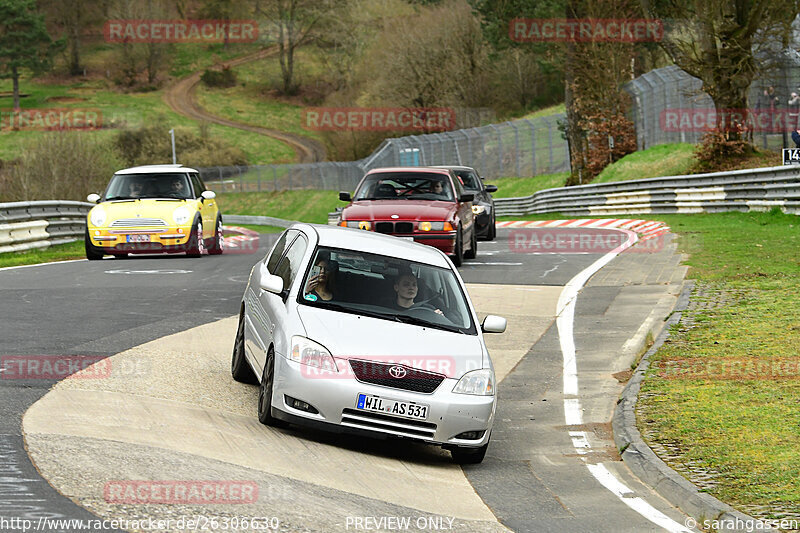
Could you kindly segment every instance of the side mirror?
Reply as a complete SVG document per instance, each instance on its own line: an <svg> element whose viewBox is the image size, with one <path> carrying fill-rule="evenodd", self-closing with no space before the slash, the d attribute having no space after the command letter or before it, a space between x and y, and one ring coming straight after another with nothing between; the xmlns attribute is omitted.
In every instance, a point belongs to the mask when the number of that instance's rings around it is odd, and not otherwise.
<svg viewBox="0 0 800 533"><path fill-rule="evenodd" d="M459 197L459 201L462 202L472 202L474 199L474 194L472 193L464 193Z"/></svg>
<svg viewBox="0 0 800 533"><path fill-rule="evenodd" d="M488 333L502 333L506 330L507 324L507 320L502 317L494 315L487 315L483 321L481 327L483 332Z"/></svg>
<svg viewBox="0 0 800 533"><path fill-rule="evenodd" d="M204 199L211 200L215 198L216 198L216 194L212 191L208 190L201 192L201 197Z"/></svg>
<svg viewBox="0 0 800 533"><path fill-rule="evenodd" d="M497 191L498 189L498 187L494 185L486 185L485 188L486 192L491 193L493 193Z"/></svg>
<svg viewBox="0 0 800 533"><path fill-rule="evenodd" d="M93 203L98 203L101 197L99 195L95 193L91 193L86 198L88 202Z"/></svg>
<svg viewBox="0 0 800 533"><path fill-rule="evenodd" d="M284 289L283 284L283 279L278 276L264 272L260 279L260 287L264 290L276 294L281 295Z"/></svg>
<svg viewBox="0 0 800 533"><path fill-rule="evenodd" d="M339 200L342 201L348 202L352 201L351 198L351 194L348 192L341 191L343 192L339 192Z"/></svg>

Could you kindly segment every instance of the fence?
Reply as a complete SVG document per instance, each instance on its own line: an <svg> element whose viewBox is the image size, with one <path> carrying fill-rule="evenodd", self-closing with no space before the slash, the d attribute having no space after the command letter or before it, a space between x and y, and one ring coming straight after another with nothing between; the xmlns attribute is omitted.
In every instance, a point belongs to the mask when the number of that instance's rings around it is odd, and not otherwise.
<svg viewBox="0 0 800 533"><path fill-rule="evenodd" d="M351 162L322 162L318 163L206 168L200 170L203 180L217 192L252 192L298 189L352 190L363 175L373 168L410 165L464 165L474 167L485 179L506 176L531 176L569 171L568 145L559 128L559 122L564 119L563 113L551 116L517 120L503 123L439 133L387 139L367 158Z"/></svg>
<svg viewBox="0 0 800 533"><path fill-rule="evenodd" d="M557 212L572 216L598 216L657 213L661 214L764 210L777 207L788 213L800 214L800 167L796 165L693 175L642 179L613 183L556 188L540 191L530 197L495 199L496 216Z"/></svg>
<svg viewBox="0 0 800 533"><path fill-rule="evenodd" d="M675 66L668 66L648 72L625 85L624 89L631 95L632 101L631 117L635 124L637 135L637 145L640 150L664 143L698 143L704 132L700 128L686 127L671 127L665 123L665 112L680 110L688 116L698 113L711 115L715 108L713 101L702 89L702 82ZM776 52L779 59L769 75L761 77L752 84L749 90L749 108L759 112L770 113L776 122L777 131L762 130L753 133L753 142L758 146L774 150L792 146L788 132L798 125L798 116L790 114L789 101L792 92L800 93L800 55L790 50ZM771 86L774 90L775 101L763 95Z"/></svg>
<svg viewBox="0 0 800 533"><path fill-rule="evenodd" d="M0 253L46 247L52 244L59 244L73 241L83 237L86 226L85 220L89 209L95 204L72 201L35 201L30 202L0 203Z"/></svg>

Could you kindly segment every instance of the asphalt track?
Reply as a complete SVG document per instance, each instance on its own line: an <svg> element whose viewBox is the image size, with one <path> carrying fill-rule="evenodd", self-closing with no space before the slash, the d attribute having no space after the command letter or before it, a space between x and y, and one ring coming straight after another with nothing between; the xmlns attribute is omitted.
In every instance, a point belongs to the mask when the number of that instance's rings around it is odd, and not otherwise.
<svg viewBox="0 0 800 533"><path fill-rule="evenodd" d="M460 268L478 310L510 315L511 342L502 335L487 338L503 379L500 383L498 417L487 458L482 464L465 468L463 474L447 463L447 454L426 445L399 452L391 441L371 443L292 430L278 432L255 426L288 450L313 449L324 455L315 459L346 462L366 452L376 468L396 468L398 462L418 482L435 486L441 479L420 477L419 469L433 469L480 499L474 510L464 510L444 494L441 503L414 502L414 486L406 496L367 497L332 474L326 484L288 472L264 472L258 482L272 494L314 494L322 508L284 521L294 529L331 530L332 508L348 500L347 517L420 514L456 519L452 529L482 530L495 519L513 531L663 531L600 484L576 452L570 431L587 431L592 442L590 464L603 464L636 495L679 523L684 517L632 478L612 448L607 422L620 385L610 375L626 366L630 340L667 314L681 276L671 246L646 254L624 253L591 279L578 298L575 322L584 428L565 426L561 354L555 320L555 300L564 285L601 256L597 254L524 254L510 252L506 231L500 230L497 242L479 244L479 257ZM0 271L3 357L49 355L110 356L161 340L204 325L210 328L236 313L249 270L275 237L262 236L261 247L253 252L195 259L165 256L57 264ZM24 412L47 393L55 381L42 379L3 379L0 390L0 518L40 516L82 518L95 516L69 499L86 502L78 492L63 497L39 476L23 447L21 420ZM118 456L142 466L158 457L176 471L175 479L185 479L194 470L229 468L233 479L254 479L253 470L222 464L200 454L165 452L162 447L139 448L109 439L62 439L57 447L45 438L48 424L58 424L61 405L45 403L36 412L37 450L54 446L73 485L90 468L69 468L71 453L78 463L116 451ZM274 497L265 503L276 516L297 503ZM209 339L215 355L232 342L232 338ZM49 470L49 479L57 488L71 485ZM160 479L152 472L141 466L141 479ZM197 405L214 399L196 398ZM354 528L336 521L342 530ZM163 508L149 510L163 515Z"/></svg>

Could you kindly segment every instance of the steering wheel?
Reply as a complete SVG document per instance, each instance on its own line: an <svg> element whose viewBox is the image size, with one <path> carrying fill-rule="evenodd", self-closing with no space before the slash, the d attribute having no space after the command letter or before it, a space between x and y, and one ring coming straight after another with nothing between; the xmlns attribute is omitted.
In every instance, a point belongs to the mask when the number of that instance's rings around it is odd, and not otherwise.
<svg viewBox="0 0 800 533"><path fill-rule="evenodd" d="M422 309L434 312L437 310L437 307L427 302L431 301L430 300L426 300L428 301L425 301L413 304L409 309Z"/></svg>

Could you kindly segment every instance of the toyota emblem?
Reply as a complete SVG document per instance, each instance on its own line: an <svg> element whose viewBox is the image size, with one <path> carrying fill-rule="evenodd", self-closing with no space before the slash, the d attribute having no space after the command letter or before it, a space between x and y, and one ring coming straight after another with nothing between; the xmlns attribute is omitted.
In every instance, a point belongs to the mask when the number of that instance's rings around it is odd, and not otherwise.
<svg viewBox="0 0 800 533"><path fill-rule="evenodd" d="M398 379L402 379L407 375L407 371L402 366L396 365L389 368L389 373L393 378Z"/></svg>

